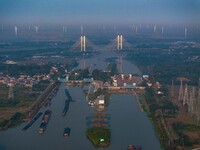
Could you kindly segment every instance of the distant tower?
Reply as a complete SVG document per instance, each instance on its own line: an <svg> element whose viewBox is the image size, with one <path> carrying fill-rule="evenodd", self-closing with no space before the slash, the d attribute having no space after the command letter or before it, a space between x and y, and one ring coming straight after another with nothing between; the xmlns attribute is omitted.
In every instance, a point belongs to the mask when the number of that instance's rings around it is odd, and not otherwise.
<svg viewBox="0 0 200 150"><path fill-rule="evenodd" d="M187 29L186 27L184 32L185 38L187 38Z"/></svg>
<svg viewBox="0 0 200 150"><path fill-rule="evenodd" d="M18 30L17 26L14 27L15 34L16 38L18 34Z"/></svg>
<svg viewBox="0 0 200 150"><path fill-rule="evenodd" d="M13 99L14 97L13 89L13 85L9 85L8 100L9 99Z"/></svg>
<svg viewBox="0 0 200 150"><path fill-rule="evenodd" d="M134 30L134 26L132 24L131 26L131 30Z"/></svg>
<svg viewBox="0 0 200 150"><path fill-rule="evenodd" d="M193 115L195 111L194 110L195 104L194 106L195 102L194 104L195 100L195 87L193 86L191 93L190 91L189 104L189 110L188 111L190 112L191 116Z"/></svg>
<svg viewBox="0 0 200 150"><path fill-rule="evenodd" d="M118 50L122 50L123 48L123 36L122 35L118 35L117 38L117 44L118 42L117 48Z"/></svg>
<svg viewBox="0 0 200 150"><path fill-rule="evenodd" d="M63 33L65 33L65 27L63 25Z"/></svg>
<svg viewBox="0 0 200 150"><path fill-rule="evenodd" d="M156 25L154 25L154 34L156 31Z"/></svg>
<svg viewBox="0 0 200 150"><path fill-rule="evenodd" d="M183 81L181 79L180 83L179 96L178 101L184 100L183 99L183 87L182 83Z"/></svg>
<svg viewBox="0 0 200 150"><path fill-rule="evenodd" d="M186 83L185 88L183 100L183 107L186 103L187 105L189 101L188 88Z"/></svg>
<svg viewBox="0 0 200 150"><path fill-rule="evenodd" d="M81 26L81 36L83 33L83 26Z"/></svg>
<svg viewBox="0 0 200 150"><path fill-rule="evenodd" d="M31 27L29 26L28 28L30 32Z"/></svg>
<svg viewBox="0 0 200 150"><path fill-rule="evenodd" d="M161 28L162 32L161 30L162 33L162 37L164 33L164 27Z"/></svg>
<svg viewBox="0 0 200 150"><path fill-rule="evenodd" d="M39 28L38 26L35 26L35 31L37 35Z"/></svg>
<svg viewBox="0 0 200 150"><path fill-rule="evenodd" d="M85 36L81 36L80 41L81 39L80 43L81 41L81 52L85 52L86 50L86 40Z"/></svg>
<svg viewBox="0 0 200 150"><path fill-rule="evenodd" d="M135 30L136 35L138 32L138 27L136 25Z"/></svg>
<svg viewBox="0 0 200 150"><path fill-rule="evenodd" d="M63 33L67 33L67 27L63 26Z"/></svg>

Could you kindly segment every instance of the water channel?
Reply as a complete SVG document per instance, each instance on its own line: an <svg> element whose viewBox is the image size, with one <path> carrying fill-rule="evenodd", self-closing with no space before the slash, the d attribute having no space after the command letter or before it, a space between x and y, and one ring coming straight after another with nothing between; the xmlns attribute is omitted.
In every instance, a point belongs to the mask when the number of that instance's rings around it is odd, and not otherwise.
<svg viewBox="0 0 200 150"><path fill-rule="evenodd" d="M47 109L52 109L52 115L49 122L46 130L43 135L38 134L38 129L41 122L41 118L38 119L28 130L24 131L21 130L26 123L21 124L20 126L3 131L0 132L0 150L67 150L80 150L78 149L87 150L92 150L96 149L86 137L86 130L88 127L86 118L91 115L95 113L95 109L87 105L84 93L82 87L67 87L65 83L62 83L58 91L56 96L52 100L52 104L49 108L42 108L40 111L44 112ZM136 101L134 95L117 94L113 94L109 103L104 112L109 115L110 119L109 122L109 126L111 130L111 142L109 148L100 148L98 149L113 150L126 150L128 144L141 145L144 150L161 150L159 142L157 138L153 127L150 121L145 112L140 112ZM113 57L117 55L113 52L104 52L97 56L92 58L84 59L85 66L89 66L93 69L96 68L101 69L105 69L107 64L104 60L110 56ZM74 102L70 102L69 109L65 117L62 116L62 111L64 107L66 97L65 92L65 88L69 88L69 91L72 97ZM124 73L136 73L141 74L137 67L127 61L123 60L123 70ZM64 139L62 134L65 127L71 127L71 134L68 139ZM80 61L79 69L81 67L83 60Z"/></svg>

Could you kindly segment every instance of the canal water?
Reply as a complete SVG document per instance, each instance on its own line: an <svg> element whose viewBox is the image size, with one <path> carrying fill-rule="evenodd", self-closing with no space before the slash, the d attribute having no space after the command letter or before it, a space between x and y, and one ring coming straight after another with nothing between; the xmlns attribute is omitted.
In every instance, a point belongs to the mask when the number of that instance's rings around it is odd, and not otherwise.
<svg viewBox="0 0 200 150"><path fill-rule="evenodd" d="M52 114L46 130L42 136L37 132L41 122L41 118L38 119L28 130L24 131L20 130L25 126L26 122L19 126L0 132L0 150L67 150L80 150L78 149L87 150L92 150L96 149L86 137L86 129L88 128L87 119L85 119L95 113L96 113L95 109L87 105L85 95L82 87L68 87L62 82L56 96L52 100L52 104L49 108L42 108L40 111L44 112L47 109L52 110ZM135 98L134 95L117 94L113 94L110 99L109 104L105 109L105 113L109 115L109 121L108 123L111 130L111 142L109 148L100 148L98 149L113 150L125 150L129 144L140 145L142 146L144 150L161 150L159 142L156 137L154 129L150 121L145 112L140 112L140 111ZM100 69L106 66L106 63L103 58L116 55L112 52L113 55L107 55L105 52L98 56L101 61L97 64L94 58L86 60L91 65L96 67ZM65 92L65 88L68 88L73 100L69 105L69 109L65 117L62 116L62 110L63 110L66 98ZM123 60L123 64L127 64L125 66L126 73L140 73L136 66L133 65ZM71 127L71 134L69 138L65 139L62 134L65 127ZM96 65L92 64L96 63Z"/></svg>

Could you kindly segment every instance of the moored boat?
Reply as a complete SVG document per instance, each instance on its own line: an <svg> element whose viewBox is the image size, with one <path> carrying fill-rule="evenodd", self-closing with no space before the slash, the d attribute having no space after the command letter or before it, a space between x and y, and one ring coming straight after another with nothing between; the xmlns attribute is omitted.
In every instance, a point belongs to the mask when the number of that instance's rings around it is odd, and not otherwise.
<svg viewBox="0 0 200 150"><path fill-rule="evenodd" d="M39 132L41 134L45 132L43 131L45 131L50 118L52 112L50 111L52 110L46 110L42 119L42 121L40 125L38 133Z"/></svg>
<svg viewBox="0 0 200 150"><path fill-rule="evenodd" d="M135 150L135 147L134 146L130 144L127 149L128 150Z"/></svg>
<svg viewBox="0 0 200 150"><path fill-rule="evenodd" d="M142 147L138 145L135 147L134 145L130 144L127 149L128 150L142 150Z"/></svg>

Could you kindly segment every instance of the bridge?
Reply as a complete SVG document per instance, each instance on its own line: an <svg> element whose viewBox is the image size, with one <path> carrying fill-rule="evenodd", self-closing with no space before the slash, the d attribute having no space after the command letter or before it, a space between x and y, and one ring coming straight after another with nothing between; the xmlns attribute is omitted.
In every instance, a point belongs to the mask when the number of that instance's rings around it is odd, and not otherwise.
<svg viewBox="0 0 200 150"><path fill-rule="evenodd" d="M131 50L133 48L131 44L122 36L124 35L117 35L117 37L111 41L108 45L98 45L92 44L94 43L90 41L85 35L81 35L79 39L71 46L70 50L73 51L79 51L83 52L90 51L107 50Z"/></svg>

